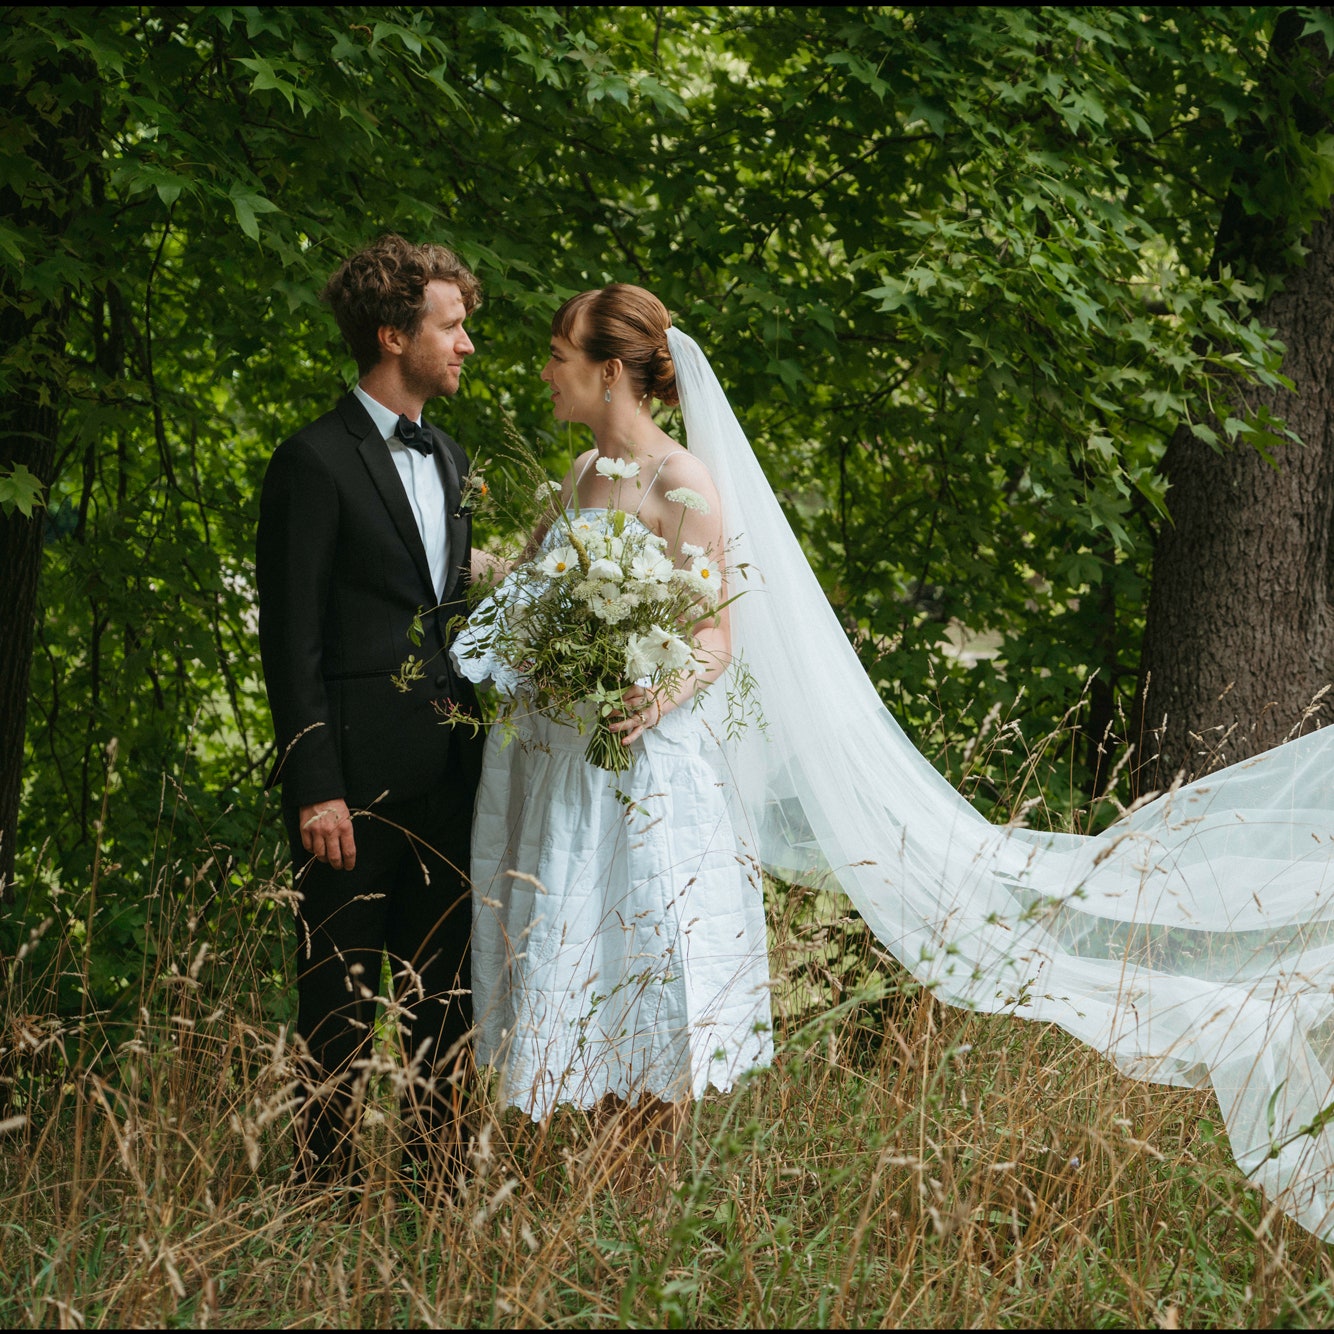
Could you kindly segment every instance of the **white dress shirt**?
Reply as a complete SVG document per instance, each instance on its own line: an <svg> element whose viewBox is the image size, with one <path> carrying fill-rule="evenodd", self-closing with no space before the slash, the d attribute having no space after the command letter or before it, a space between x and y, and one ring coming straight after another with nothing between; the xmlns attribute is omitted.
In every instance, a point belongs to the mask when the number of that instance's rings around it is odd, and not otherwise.
<svg viewBox="0 0 1334 1334"><path fill-rule="evenodd" d="M424 456L403 443L395 434L399 415L372 398L359 384L352 391L371 416L376 427L384 438L405 490L427 555L432 583L437 597L443 596L448 560L448 531L446 515L447 500L443 481L435 455Z"/></svg>

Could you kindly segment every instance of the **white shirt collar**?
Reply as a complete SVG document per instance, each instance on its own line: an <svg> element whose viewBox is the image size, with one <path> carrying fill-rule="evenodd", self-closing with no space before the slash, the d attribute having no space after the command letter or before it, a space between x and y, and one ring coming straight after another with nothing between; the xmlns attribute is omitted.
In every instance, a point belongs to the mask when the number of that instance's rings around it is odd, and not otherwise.
<svg viewBox="0 0 1334 1334"><path fill-rule="evenodd" d="M401 444L396 438L396 434L399 415L375 399L358 384L354 388L352 392L370 414L374 424L386 441Z"/></svg>

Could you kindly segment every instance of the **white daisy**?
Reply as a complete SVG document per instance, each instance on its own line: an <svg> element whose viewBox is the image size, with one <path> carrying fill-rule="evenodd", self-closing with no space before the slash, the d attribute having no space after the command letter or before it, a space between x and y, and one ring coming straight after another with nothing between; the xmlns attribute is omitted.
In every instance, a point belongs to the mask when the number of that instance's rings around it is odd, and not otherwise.
<svg viewBox="0 0 1334 1334"><path fill-rule="evenodd" d="M694 663L690 645L674 632L655 625L643 636L640 651L652 666L671 671L682 670Z"/></svg>
<svg viewBox="0 0 1334 1334"><path fill-rule="evenodd" d="M540 563L539 568L542 573L550 577L561 577L573 569L578 569L578 556L572 546L559 546L552 549Z"/></svg>
<svg viewBox="0 0 1334 1334"><path fill-rule="evenodd" d="M721 584L720 568L705 555L700 555L693 558L689 573L692 584L701 591L714 597L718 595Z"/></svg>
<svg viewBox="0 0 1334 1334"><path fill-rule="evenodd" d="M624 572L621 567L616 561L605 558L600 558L591 561L588 579L604 581L614 584L618 584L624 579Z"/></svg>
<svg viewBox="0 0 1334 1334"><path fill-rule="evenodd" d="M632 460L600 457L595 464L595 471L605 477L618 480L628 479L637 476L640 470L638 463Z"/></svg>
<svg viewBox="0 0 1334 1334"><path fill-rule="evenodd" d="M591 562L607 556L607 543L604 535L593 526L579 522L572 525L572 532L584 548Z"/></svg>
<svg viewBox="0 0 1334 1334"><path fill-rule="evenodd" d="M670 582L672 573L674 567L671 562L659 554L645 551L635 556L631 564L630 577L639 583L665 585Z"/></svg>

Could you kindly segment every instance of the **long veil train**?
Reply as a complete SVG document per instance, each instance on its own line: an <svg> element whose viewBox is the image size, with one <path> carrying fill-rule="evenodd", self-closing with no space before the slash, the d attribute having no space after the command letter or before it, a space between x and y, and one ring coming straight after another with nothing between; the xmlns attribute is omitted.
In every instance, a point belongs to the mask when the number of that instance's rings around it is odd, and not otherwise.
<svg viewBox="0 0 1334 1334"><path fill-rule="evenodd" d="M781 874L828 870L884 946L941 1000L958 1006L1055 1023L1139 1079L1215 1088L1236 1160L1249 1177L1307 1229L1334 1241L1334 1132L1323 1124L1334 1087L1334 729L1317 732L1170 792L1093 837L990 825L917 751L885 708L830 608L703 352L674 327L668 331L689 448L710 468L724 501L730 561L761 572L732 607L733 641L756 681L766 724L726 743L742 824L763 865Z"/></svg>

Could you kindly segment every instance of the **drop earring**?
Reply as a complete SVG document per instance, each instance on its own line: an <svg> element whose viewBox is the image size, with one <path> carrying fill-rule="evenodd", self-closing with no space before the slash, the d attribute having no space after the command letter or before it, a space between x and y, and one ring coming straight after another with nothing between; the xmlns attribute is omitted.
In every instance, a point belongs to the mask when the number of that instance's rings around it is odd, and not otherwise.
<svg viewBox="0 0 1334 1334"><path fill-rule="evenodd" d="M612 398L609 386L604 392L604 401L610 405Z"/></svg>

